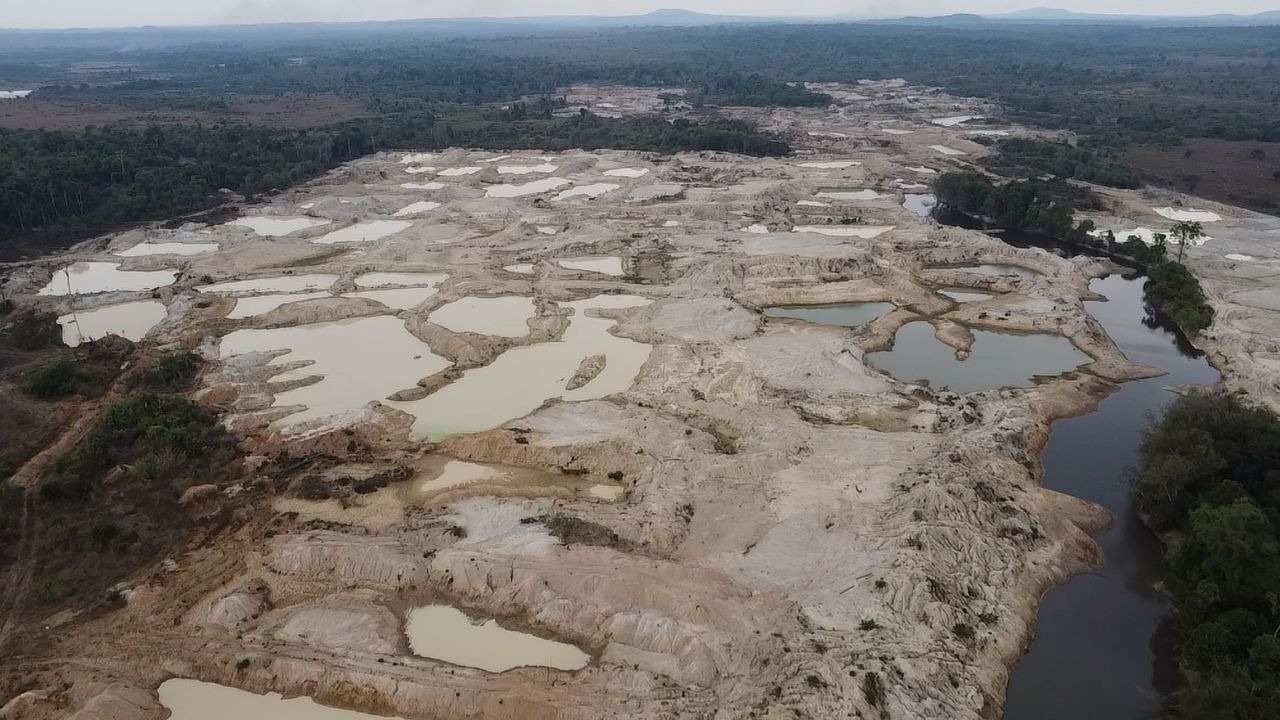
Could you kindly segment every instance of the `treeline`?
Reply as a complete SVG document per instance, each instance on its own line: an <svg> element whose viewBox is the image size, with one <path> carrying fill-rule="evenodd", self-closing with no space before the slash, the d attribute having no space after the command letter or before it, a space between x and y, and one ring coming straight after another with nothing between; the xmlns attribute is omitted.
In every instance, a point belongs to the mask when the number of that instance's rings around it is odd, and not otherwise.
<svg viewBox="0 0 1280 720"><path fill-rule="evenodd" d="M1143 436L1134 484L1139 510L1153 529L1167 537L1165 587L1174 607L1174 627L1185 685L1170 698L1169 714L1181 720L1256 720L1275 716L1280 704L1280 421L1272 411L1246 405L1236 396L1222 393L1180 396Z"/></svg>
<svg viewBox="0 0 1280 720"><path fill-rule="evenodd" d="M1148 277L1144 292L1148 303L1171 318L1187 333L1197 333L1211 326L1214 313L1197 278L1179 262L1168 258L1168 235L1160 234L1152 247L1136 236L1119 239L1109 232L1098 236L1091 220L1075 221L1070 202L1071 187L1063 183L1011 180L998 185L981 173L969 171L943 173L934 181L934 192L940 204L967 214L990 221L1002 228L1035 232L1056 240L1125 256L1145 266ZM1199 234L1199 228L1187 223L1183 243L1193 241ZM1171 235L1180 229L1176 225Z"/></svg>
<svg viewBox="0 0 1280 720"><path fill-rule="evenodd" d="M746 76L736 75L718 77L707 81L702 85L695 97L699 102L723 106L796 107L827 107L833 100L830 95L809 91L803 86L766 78L758 74Z"/></svg>
<svg viewBox="0 0 1280 720"><path fill-rule="evenodd" d="M211 208L223 202L222 189L248 196L283 188L361 155L390 148L441 148L451 146L504 149L610 148L666 152L712 150L757 155L784 155L790 147L741 121L667 122L659 118L604 119L587 113L571 118L540 117L517 120L495 112L454 110L442 114L408 113L357 120L323 128L302 130L226 124L210 127L195 125L153 126L141 131L119 128L93 128L80 132L0 130L0 239L0 258L15 258L39 230L45 252L54 245L50 233L69 241L124 223L172 217Z"/></svg>
<svg viewBox="0 0 1280 720"><path fill-rule="evenodd" d="M997 185L984 175L973 171L945 172L934 181L933 189L939 203L973 216L989 219L1001 228L1037 232L1056 239L1083 242L1093 228L1093 224L1086 220L1078 225L1074 222L1072 210L1066 199L1071 190L1061 183L1056 187L1044 182L1013 180Z"/></svg>
<svg viewBox="0 0 1280 720"><path fill-rule="evenodd" d="M1020 177L1048 174L1063 178L1069 178L1112 187L1131 189L1141 187L1142 176L1135 168L1091 150L1071 145L1065 142L1052 142L1031 138L1008 138L997 142L996 153L984 161L985 165L995 172L1005 176Z"/></svg>

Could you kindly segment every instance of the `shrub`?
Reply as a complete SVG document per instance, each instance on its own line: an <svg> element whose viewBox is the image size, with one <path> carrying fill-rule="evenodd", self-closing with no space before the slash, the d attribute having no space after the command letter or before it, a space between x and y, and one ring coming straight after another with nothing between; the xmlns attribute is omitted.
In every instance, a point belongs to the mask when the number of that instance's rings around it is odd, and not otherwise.
<svg viewBox="0 0 1280 720"><path fill-rule="evenodd" d="M27 389L30 394L38 398L47 399L65 396L73 393L82 378L77 362L70 356L64 355L37 368L28 379Z"/></svg>

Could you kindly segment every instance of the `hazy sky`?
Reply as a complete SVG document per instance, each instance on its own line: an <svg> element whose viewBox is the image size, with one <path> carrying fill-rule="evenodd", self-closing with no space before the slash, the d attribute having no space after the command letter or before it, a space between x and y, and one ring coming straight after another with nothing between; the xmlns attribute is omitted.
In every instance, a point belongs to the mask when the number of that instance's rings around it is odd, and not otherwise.
<svg viewBox="0 0 1280 720"><path fill-rule="evenodd" d="M0 0L0 27L50 28L63 27L112 27L146 25L183 25L296 21L376 20L442 17L556 15L573 14L618 15L642 13L667 6L711 13L757 15L899 16L904 14L935 15L957 12L999 12L1041 5L1091 12L1161 14L1252 13L1276 8L1275 0L1184 0L1172 3L1167 0L1065 0L1061 2L1033 0L683 0L612 0L606 4L595 0L6 0Z"/></svg>

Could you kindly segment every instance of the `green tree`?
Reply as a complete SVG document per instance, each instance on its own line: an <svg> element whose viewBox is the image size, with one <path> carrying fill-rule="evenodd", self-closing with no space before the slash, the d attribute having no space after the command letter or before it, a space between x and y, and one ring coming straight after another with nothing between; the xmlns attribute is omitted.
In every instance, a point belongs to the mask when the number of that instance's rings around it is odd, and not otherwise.
<svg viewBox="0 0 1280 720"><path fill-rule="evenodd" d="M1181 221L1174 224L1170 231L1170 235L1175 238L1179 248L1177 258L1177 262L1182 263L1186 246L1190 242L1203 237L1203 230L1200 222L1188 221Z"/></svg>

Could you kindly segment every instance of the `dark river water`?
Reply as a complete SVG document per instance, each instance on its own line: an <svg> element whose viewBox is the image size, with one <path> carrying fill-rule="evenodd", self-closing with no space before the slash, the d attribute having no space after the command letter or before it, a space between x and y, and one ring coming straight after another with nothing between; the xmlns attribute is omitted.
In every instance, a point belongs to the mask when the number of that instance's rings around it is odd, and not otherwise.
<svg viewBox="0 0 1280 720"><path fill-rule="evenodd" d="M1103 505L1114 515L1114 526L1095 537L1106 557L1099 571L1079 575L1046 593L1039 611L1033 644L1011 673L1004 714L1005 720L1147 720L1158 717L1162 700L1174 682L1174 665L1162 628L1168 609L1153 587L1161 578L1161 544L1136 515L1126 472L1136 464L1142 429L1175 397L1168 388L1187 384L1212 385L1219 381L1219 373L1172 328L1150 316L1143 299L1144 277L1111 276L1093 281L1091 288L1109 300L1084 304L1128 359L1165 370L1165 376L1126 383L1089 415L1055 421L1042 457L1045 487ZM1039 247L1068 256L1079 250L1032 234L1007 232L992 235L1019 247ZM939 221L974 228L972 219L949 215Z"/></svg>

